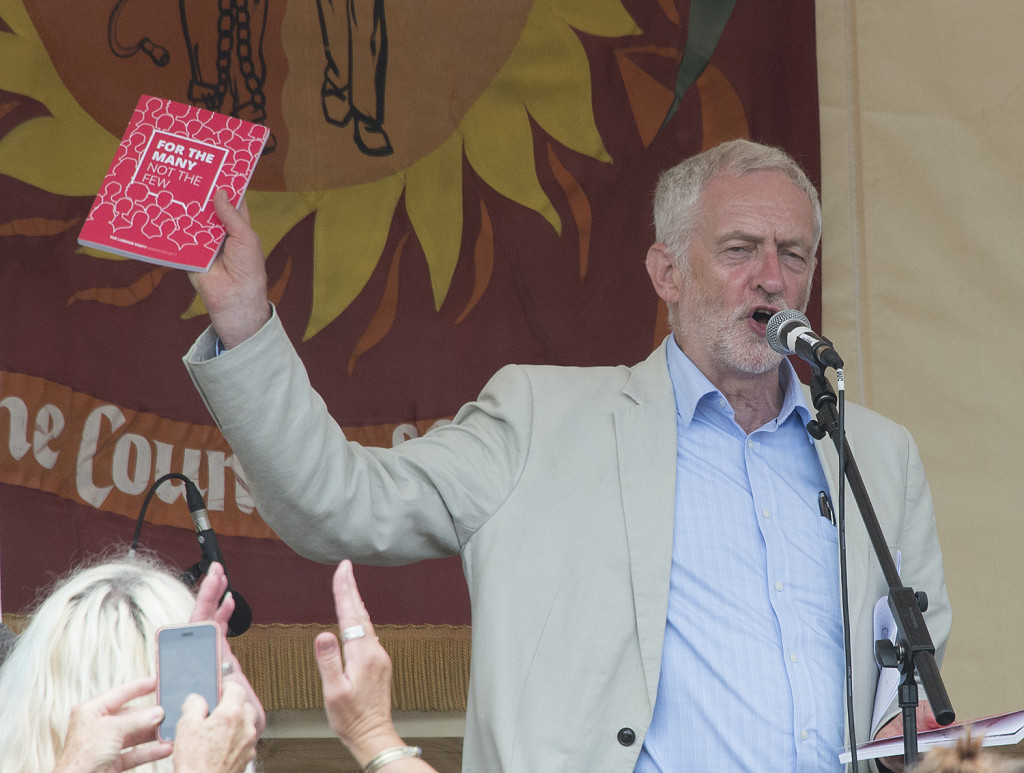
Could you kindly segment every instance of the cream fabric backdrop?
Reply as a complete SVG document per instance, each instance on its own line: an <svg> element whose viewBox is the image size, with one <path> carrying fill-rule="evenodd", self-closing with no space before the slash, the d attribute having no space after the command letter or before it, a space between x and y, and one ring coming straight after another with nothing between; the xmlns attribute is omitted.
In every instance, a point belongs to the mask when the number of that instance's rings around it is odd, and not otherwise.
<svg viewBox="0 0 1024 773"><path fill-rule="evenodd" d="M1017 399L1024 374L1024 328L1019 311L1024 287L1024 1L994 0L972 3L955 0L820 0L816 3L823 169L823 328L845 358L848 396L906 425L916 437L931 482L955 619L942 673L959 719L1024 708L1024 669L1017 663L1024 634L1021 593L1024 584L1024 420ZM869 448L854 448L858 457L871 453Z"/></svg>

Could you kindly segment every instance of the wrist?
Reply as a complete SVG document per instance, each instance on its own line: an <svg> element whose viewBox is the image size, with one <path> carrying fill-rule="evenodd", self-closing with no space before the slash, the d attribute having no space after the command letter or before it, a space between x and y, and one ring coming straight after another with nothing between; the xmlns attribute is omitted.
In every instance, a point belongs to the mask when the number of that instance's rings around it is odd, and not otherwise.
<svg viewBox="0 0 1024 773"><path fill-rule="evenodd" d="M375 773L386 766L403 759L419 758L423 755L421 747L403 746L398 746L386 749L369 761L364 768L364 773Z"/></svg>
<svg viewBox="0 0 1024 773"><path fill-rule="evenodd" d="M257 333L270 319L272 315L272 307L265 298L259 304L240 310L229 312L211 313L211 322L215 331L225 350L230 349L240 344Z"/></svg>
<svg viewBox="0 0 1024 773"><path fill-rule="evenodd" d="M346 745L361 768L365 768L367 764L383 752L392 748L405 747L405 742L392 727L381 732L365 736L356 740L346 741Z"/></svg>

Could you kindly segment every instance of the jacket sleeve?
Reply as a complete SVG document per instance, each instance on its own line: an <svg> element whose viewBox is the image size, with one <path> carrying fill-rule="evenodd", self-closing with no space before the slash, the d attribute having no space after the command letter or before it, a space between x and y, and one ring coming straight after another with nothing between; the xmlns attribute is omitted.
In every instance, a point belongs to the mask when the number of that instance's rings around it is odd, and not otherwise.
<svg viewBox="0 0 1024 773"><path fill-rule="evenodd" d="M214 333L206 331L183 359L206 406L240 462L262 518L293 550L312 559L331 563L346 557L368 564L391 565L455 554L507 497L524 464L528 446L531 412L528 380L515 367L504 368L491 381L476 402L465 405L452 422L391 449L367 447L348 441L310 381L275 312L264 328L247 341L218 356L212 356Z"/></svg>

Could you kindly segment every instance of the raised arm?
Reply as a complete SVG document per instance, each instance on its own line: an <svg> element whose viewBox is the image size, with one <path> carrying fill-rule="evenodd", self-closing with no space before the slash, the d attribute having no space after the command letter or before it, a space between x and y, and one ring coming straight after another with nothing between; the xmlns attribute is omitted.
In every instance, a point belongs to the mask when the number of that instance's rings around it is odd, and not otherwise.
<svg viewBox="0 0 1024 773"><path fill-rule="evenodd" d="M419 758L419 749L407 746L398 734L391 719L391 660L377 639L355 583L351 563L345 559L338 567L333 578L333 590L338 621L343 640L344 662L338 640L333 634L325 632L318 635L315 642L316 659L322 677L325 708L329 724L362 767L371 772L387 764L388 773L424 773L435 770Z"/></svg>

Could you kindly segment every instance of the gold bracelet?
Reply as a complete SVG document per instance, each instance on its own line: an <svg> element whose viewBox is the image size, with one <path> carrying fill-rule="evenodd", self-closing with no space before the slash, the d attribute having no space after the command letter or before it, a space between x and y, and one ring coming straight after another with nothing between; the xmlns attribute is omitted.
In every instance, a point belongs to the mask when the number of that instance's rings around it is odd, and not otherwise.
<svg viewBox="0 0 1024 773"><path fill-rule="evenodd" d="M365 773L373 773L388 764L401 759L413 757L421 757L422 751L421 747L404 746L402 747L395 747L384 750L368 762L365 768Z"/></svg>

